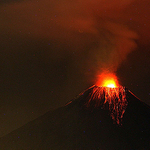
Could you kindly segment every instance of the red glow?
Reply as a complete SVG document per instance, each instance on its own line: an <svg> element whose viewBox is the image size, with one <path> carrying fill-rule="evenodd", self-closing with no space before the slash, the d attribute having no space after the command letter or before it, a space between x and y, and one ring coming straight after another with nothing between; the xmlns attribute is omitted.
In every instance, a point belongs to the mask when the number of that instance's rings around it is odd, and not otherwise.
<svg viewBox="0 0 150 150"><path fill-rule="evenodd" d="M98 82L95 84L99 86L108 87L115 88L119 86L117 78L115 74L111 73L103 73L99 75L98 78Z"/></svg>

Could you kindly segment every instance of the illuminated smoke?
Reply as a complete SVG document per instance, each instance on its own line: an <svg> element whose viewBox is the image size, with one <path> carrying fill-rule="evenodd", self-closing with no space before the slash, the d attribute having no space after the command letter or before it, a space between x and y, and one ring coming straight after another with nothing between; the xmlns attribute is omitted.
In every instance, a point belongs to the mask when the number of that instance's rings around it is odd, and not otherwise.
<svg viewBox="0 0 150 150"><path fill-rule="evenodd" d="M128 104L126 97L126 88L121 86L116 88L103 87L93 86L95 87L91 88L91 91L88 96L87 100L85 104L87 108L96 108L109 109L111 117L114 121L115 122L119 125L121 125L122 119Z"/></svg>
<svg viewBox="0 0 150 150"><path fill-rule="evenodd" d="M107 0L82 0L72 1L68 0L60 1L47 0L39 1L32 0L28 1L17 2L10 4L6 5L2 5L0 11L1 24L1 28L0 33L9 33L17 35L24 36L37 39L42 39L42 41L48 41L49 43L53 43L54 47L50 49L45 50L45 57L49 57L49 60L56 59L54 60L60 61L64 57L69 54L75 53L77 57L74 59L72 59L72 63L83 71L83 73L89 73L87 70L92 70L90 73L95 75L99 75L102 71L103 67L111 72L115 72L119 66L126 58L129 53L133 51L136 47L136 40L138 40L139 36L146 37L139 40L146 41L145 38L149 39L149 8L149 2L140 0L117 0L113 1ZM146 9L142 9L146 7Z"/></svg>
<svg viewBox="0 0 150 150"><path fill-rule="evenodd" d="M9 5L1 6L1 13L0 17L3 21L2 22L2 29L14 34L24 34L25 36L37 38L43 38L50 41L59 41L59 44L64 42L65 44L69 44L73 47L77 46L71 50L76 51L87 51L87 57L89 57L88 47L90 47L90 51L92 51L93 63L95 62L98 66L102 64L106 67L110 66L110 64L114 64L111 69L116 69L116 67L121 61L125 59L128 53L132 51L136 44L135 44L134 40L137 39L137 34L125 24L126 20L121 21L124 17L123 12L127 6L131 4L133 0L120 1L120 0L115 1L103 0L92 0L69 1L67 0L58 2L45 0L41 1L36 1L32 0L32 1L21 2L17 3L13 3ZM68 51L66 48L61 51Z"/></svg>

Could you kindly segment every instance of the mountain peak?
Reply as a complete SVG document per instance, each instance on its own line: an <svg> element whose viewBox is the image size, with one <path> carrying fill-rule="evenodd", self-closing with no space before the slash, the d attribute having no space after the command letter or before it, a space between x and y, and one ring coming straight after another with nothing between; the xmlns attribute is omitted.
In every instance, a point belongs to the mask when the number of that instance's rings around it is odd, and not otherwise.
<svg viewBox="0 0 150 150"><path fill-rule="evenodd" d="M18 150L50 150L48 149L57 150L73 150L77 149L96 150L96 149L109 150L115 149L116 150L125 149L123 150L136 149L140 150L145 149L147 150L150 149L150 107L138 99L125 87L109 88L103 87L99 87L94 85L83 92L77 97L71 101L64 107L59 108L53 111L49 112L33 121L25 125L0 139L0 149L5 150L13 149ZM116 124L112 124L114 120Z"/></svg>

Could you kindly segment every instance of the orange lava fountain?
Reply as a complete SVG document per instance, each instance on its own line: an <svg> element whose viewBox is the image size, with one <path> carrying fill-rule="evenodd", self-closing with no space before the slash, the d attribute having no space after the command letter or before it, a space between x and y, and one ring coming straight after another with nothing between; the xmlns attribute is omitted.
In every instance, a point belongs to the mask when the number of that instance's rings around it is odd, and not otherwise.
<svg viewBox="0 0 150 150"><path fill-rule="evenodd" d="M98 83L97 81L96 85L106 87L115 88L119 86L118 82L117 77L115 74L111 73L103 73L99 75L98 78Z"/></svg>
<svg viewBox="0 0 150 150"><path fill-rule="evenodd" d="M119 86L117 79L117 77L113 74L101 74L98 82L97 83L98 86L93 86L95 87L91 88L91 92L89 94L88 101L86 102L86 106L89 107L99 107L104 109L107 108L109 109L110 113L111 116L114 121L115 122L119 125L121 125L122 119L126 109L128 103L126 97L126 88L122 86Z"/></svg>

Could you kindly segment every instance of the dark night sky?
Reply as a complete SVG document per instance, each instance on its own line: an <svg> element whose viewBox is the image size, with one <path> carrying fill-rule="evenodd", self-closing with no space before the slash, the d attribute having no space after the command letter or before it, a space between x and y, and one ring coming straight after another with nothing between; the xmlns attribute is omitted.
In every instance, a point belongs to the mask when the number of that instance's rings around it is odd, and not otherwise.
<svg viewBox="0 0 150 150"><path fill-rule="evenodd" d="M111 2L108 0L72 0L74 1L66 0L55 1L53 0L19 0L6 0L0 2L0 86L0 103L0 136L4 135L50 110L63 106L64 104L82 91L95 83L97 79L96 77L104 68L117 74L121 85L128 87L133 93L143 101L150 105L150 46L149 42L150 38L150 4L148 0L127 0Z"/></svg>

